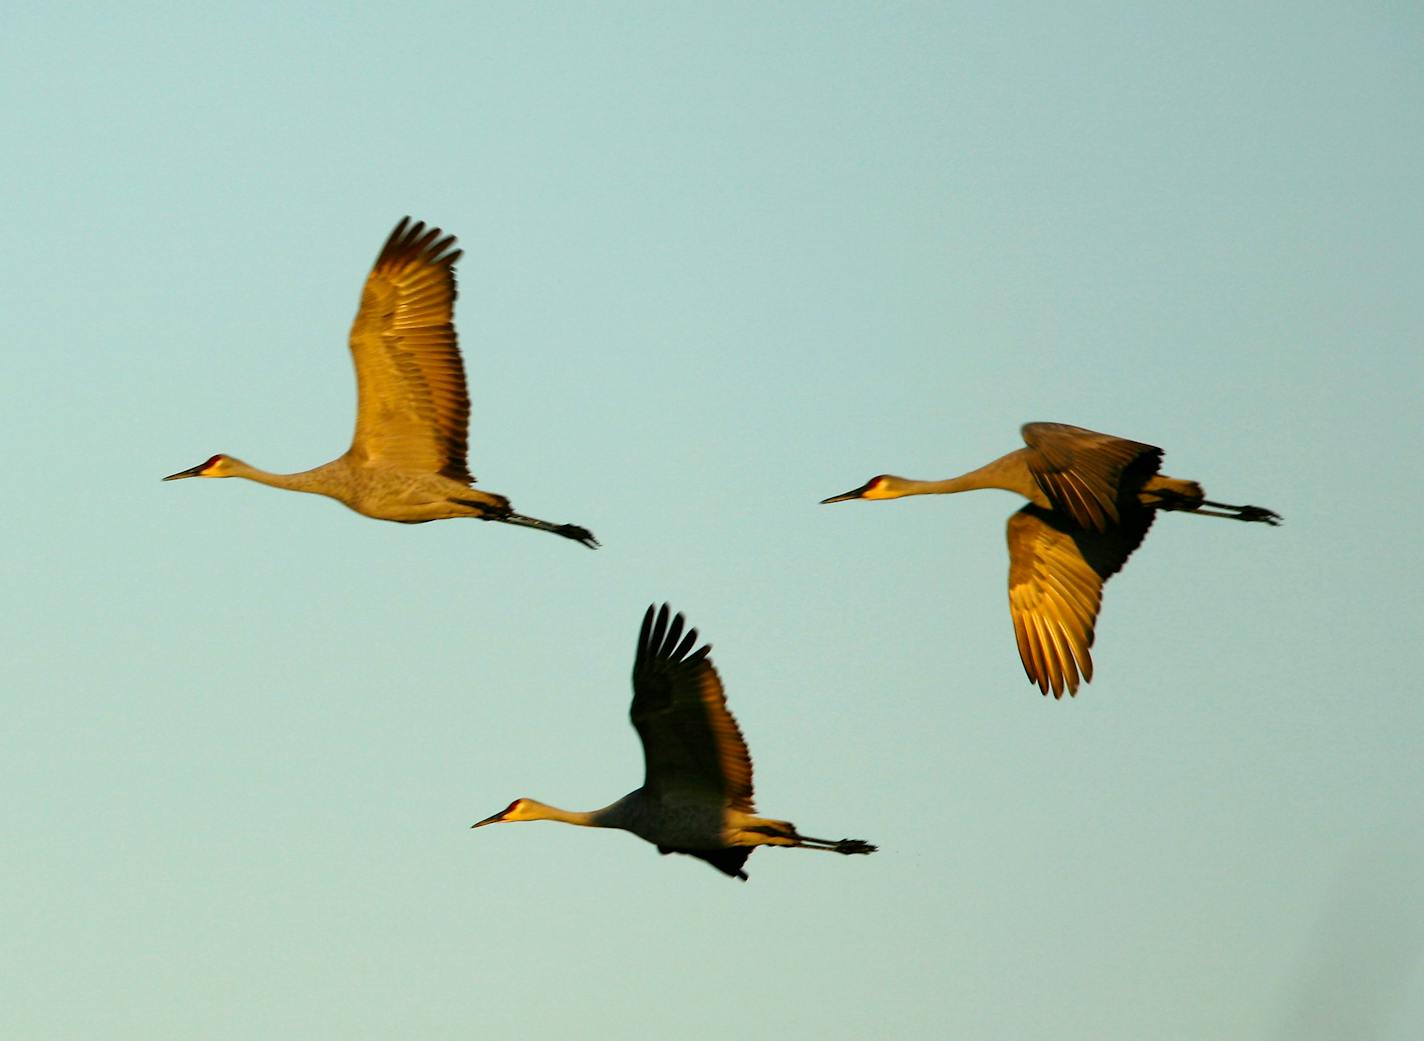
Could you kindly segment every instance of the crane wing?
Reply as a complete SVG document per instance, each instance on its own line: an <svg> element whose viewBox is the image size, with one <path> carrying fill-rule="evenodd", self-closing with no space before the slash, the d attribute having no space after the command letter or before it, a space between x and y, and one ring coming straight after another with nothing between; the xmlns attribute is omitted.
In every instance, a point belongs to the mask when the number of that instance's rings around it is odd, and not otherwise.
<svg viewBox="0 0 1424 1041"><path fill-rule="evenodd" d="M469 405L465 376L452 320L456 288L453 265L461 255L454 238L406 217L392 231L367 278L349 339L358 383L357 423L349 454L360 462L440 474L465 483L472 480L467 468L467 432Z"/></svg>
<svg viewBox="0 0 1424 1041"><path fill-rule="evenodd" d="M1153 446L1065 424L1037 422L1024 425L1021 430L1024 441L1034 451L1029 453L1028 464L1035 481L1054 505L1068 513L1082 528L1101 531L1120 520L1119 499L1121 490L1126 486L1134 493L1141 483L1158 471L1163 451Z"/></svg>
<svg viewBox="0 0 1424 1041"><path fill-rule="evenodd" d="M722 684L709 657L710 645L693 650L698 640L695 628L684 631L684 617L679 613L669 621L669 608L665 605L655 612L651 605L643 618L632 677L634 692L630 716L643 744L646 769L644 788L652 792L716 792L730 808L753 813L752 762L736 721L727 709Z"/></svg>
<svg viewBox="0 0 1424 1041"><path fill-rule="evenodd" d="M1155 512L1144 508L1127 509L1121 522L1101 532L1070 527L1065 517L1030 504L1012 515L1006 528L1010 559L1009 600L1018 649L1028 678L1046 695L1050 690L1059 699L1065 689L1075 695L1080 680L1091 681L1093 668L1089 650L1093 642L1103 583L1120 569L1145 536Z"/></svg>

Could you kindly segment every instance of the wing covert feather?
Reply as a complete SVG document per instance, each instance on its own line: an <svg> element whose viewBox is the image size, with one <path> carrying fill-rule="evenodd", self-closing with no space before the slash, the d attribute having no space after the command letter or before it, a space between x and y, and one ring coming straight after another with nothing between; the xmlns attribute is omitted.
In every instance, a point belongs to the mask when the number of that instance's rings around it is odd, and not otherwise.
<svg viewBox="0 0 1424 1041"><path fill-rule="evenodd" d="M1035 481L1046 496L1084 528L1100 532L1121 521L1118 505L1120 494L1126 486L1135 489L1159 469L1163 451L1153 446L1065 424L1036 422L1023 425L1021 431L1024 441L1032 450L1028 464Z"/></svg>

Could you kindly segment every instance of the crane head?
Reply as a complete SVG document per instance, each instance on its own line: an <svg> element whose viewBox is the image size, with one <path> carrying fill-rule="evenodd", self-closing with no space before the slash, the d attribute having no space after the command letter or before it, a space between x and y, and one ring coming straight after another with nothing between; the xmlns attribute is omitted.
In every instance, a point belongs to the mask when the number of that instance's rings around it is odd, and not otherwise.
<svg viewBox="0 0 1424 1041"><path fill-rule="evenodd" d="M857 499L878 499L895 497L895 493L891 490L889 475L882 474L874 477L860 487L844 493L821 500L821 504L826 504Z"/></svg>
<svg viewBox="0 0 1424 1041"><path fill-rule="evenodd" d="M230 457L218 453L197 466L169 475L161 480L168 481L191 477L226 477L233 476Z"/></svg>
<svg viewBox="0 0 1424 1041"><path fill-rule="evenodd" d="M498 813L476 823L470 827L475 828L490 824L505 822L514 822L541 818L531 810L540 805L529 799L521 798L515 800L507 807Z"/></svg>

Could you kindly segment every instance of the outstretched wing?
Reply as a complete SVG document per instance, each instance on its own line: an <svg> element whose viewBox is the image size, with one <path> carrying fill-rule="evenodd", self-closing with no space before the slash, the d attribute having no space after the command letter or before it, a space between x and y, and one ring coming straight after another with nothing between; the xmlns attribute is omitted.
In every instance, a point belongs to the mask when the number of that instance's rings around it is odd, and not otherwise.
<svg viewBox="0 0 1424 1041"><path fill-rule="evenodd" d="M1021 431L1024 441L1034 451L1028 455L1028 466L1037 484L1055 506L1069 514L1082 528L1100 531L1119 522L1119 497L1124 488L1134 491L1161 466L1162 450L1153 446L1065 424L1036 422L1023 425Z"/></svg>
<svg viewBox="0 0 1424 1041"><path fill-rule="evenodd" d="M669 608L665 604L658 611L649 606L642 623L632 676L634 692L630 716L643 744L646 768L644 787L651 792L717 793L731 809L753 813L752 764L741 732L727 708L721 683L710 658L708 644L696 649L697 630L685 628L681 613L669 619Z"/></svg>
<svg viewBox="0 0 1424 1041"><path fill-rule="evenodd" d="M456 288L453 265L461 255L454 238L406 217L392 231L366 280L360 305L349 336L358 385L357 422L350 455L363 462L444 475L467 484L472 480L467 468L468 393L452 319Z"/></svg>
<svg viewBox="0 0 1424 1041"><path fill-rule="evenodd" d="M1093 642L1103 583L1120 569L1145 536L1155 513L1150 509L1124 507L1122 521L1102 532L1069 527L1063 517L1030 504L1009 517L1007 532L1010 559L1009 600L1018 649L1027 675L1045 695L1051 690L1055 698L1076 693L1080 680L1091 681L1093 668L1089 650Z"/></svg>

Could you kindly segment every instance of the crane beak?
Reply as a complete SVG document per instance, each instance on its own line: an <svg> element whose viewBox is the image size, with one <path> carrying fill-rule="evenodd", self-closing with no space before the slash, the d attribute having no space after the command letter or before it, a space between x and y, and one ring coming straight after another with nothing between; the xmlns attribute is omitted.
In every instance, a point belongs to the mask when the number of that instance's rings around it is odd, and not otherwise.
<svg viewBox="0 0 1424 1041"><path fill-rule="evenodd" d="M183 471L178 472L162 478L164 482L184 478L201 476L201 471L205 468L207 464L203 463Z"/></svg>
<svg viewBox="0 0 1424 1041"><path fill-rule="evenodd" d="M502 822L506 811L501 812L471 825L471 828L476 828L490 824Z"/></svg>
<svg viewBox="0 0 1424 1041"><path fill-rule="evenodd" d="M862 487L834 496L821 500L821 504L828 504L837 502L846 501L862 498L867 486Z"/></svg>

